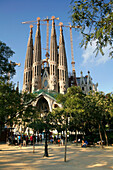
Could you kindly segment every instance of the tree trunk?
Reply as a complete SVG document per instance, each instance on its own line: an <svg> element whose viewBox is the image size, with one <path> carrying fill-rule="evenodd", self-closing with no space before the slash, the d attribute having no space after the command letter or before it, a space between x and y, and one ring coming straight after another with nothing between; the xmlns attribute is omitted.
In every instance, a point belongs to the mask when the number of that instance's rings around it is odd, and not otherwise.
<svg viewBox="0 0 113 170"><path fill-rule="evenodd" d="M2 133L2 122L0 122L0 137Z"/></svg>
<svg viewBox="0 0 113 170"><path fill-rule="evenodd" d="M102 130L103 129L106 141L106 146L108 146L108 139L107 134L105 128L104 128L102 123L101 122L102 126Z"/></svg>
<svg viewBox="0 0 113 170"><path fill-rule="evenodd" d="M99 124L99 132L101 143L102 149L103 147L102 136L100 128L100 122Z"/></svg>

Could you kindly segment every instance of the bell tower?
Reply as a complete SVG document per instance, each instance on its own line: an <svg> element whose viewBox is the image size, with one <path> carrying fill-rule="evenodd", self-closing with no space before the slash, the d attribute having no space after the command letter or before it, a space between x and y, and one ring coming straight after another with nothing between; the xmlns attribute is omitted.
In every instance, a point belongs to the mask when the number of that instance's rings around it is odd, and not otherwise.
<svg viewBox="0 0 113 170"><path fill-rule="evenodd" d="M35 38L34 48L33 59L33 65L32 70L33 74L32 81L32 92L38 89L41 89L41 42L40 27L40 19L38 16L37 21L37 28Z"/></svg>
<svg viewBox="0 0 113 170"><path fill-rule="evenodd" d="M23 91L26 91L31 92L32 90L32 70L33 56L33 40L32 35L33 31L32 30L33 26L31 24L30 27L30 35L28 41L27 49L25 62L24 73L23 87Z"/></svg>
<svg viewBox="0 0 113 170"><path fill-rule="evenodd" d="M59 87L59 92L63 94L65 94L67 90L68 84L68 76L67 61L65 47L65 45L63 33L63 28L62 30L63 23L60 22L60 30L59 45L59 52L58 67L58 71Z"/></svg>
<svg viewBox="0 0 113 170"><path fill-rule="evenodd" d="M52 26L51 35L50 50L50 62L49 60L50 68L50 81L49 79L50 90L53 90L57 92L58 90L58 84L57 69L57 63L58 57L57 44L56 33L55 28L55 24L54 20L55 18L53 15L52 20Z"/></svg>

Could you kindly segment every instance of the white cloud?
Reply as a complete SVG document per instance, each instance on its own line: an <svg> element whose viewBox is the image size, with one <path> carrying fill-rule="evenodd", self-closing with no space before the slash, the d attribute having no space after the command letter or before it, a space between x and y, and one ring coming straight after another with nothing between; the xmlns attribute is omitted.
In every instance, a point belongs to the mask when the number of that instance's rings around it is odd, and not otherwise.
<svg viewBox="0 0 113 170"><path fill-rule="evenodd" d="M97 65L106 63L109 59L110 61L109 54L109 48L111 47L107 46L104 50L104 55L103 57L100 53L96 56L98 57L95 57L96 53L93 53L96 48L96 42L94 42L93 41L92 46L88 44L86 51L84 48L82 55L83 61L82 65L85 65L89 63L90 64L92 64Z"/></svg>

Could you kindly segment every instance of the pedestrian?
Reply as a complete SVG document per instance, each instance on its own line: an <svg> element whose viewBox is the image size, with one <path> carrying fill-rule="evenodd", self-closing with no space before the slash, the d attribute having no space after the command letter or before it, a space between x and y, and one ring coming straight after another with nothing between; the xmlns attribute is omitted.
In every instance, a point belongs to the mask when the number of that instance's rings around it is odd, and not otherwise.
<svg viewBox="0 0 113 170"><path fill-rule="evenodd" d="M23 137L23 146L26 146L26 138L24 134Z"/></svg>
<svg viewBox="0 0 113 170"><path fill-rule="evenodd" d="M30 139L31 145L33 145L33 136L31 134Z"/></svg>
<svg viewBox="0 0 113 170"><path fill-rule="evenodd" d="M40 143L42 143L42 134L40 134Z"/></svg>

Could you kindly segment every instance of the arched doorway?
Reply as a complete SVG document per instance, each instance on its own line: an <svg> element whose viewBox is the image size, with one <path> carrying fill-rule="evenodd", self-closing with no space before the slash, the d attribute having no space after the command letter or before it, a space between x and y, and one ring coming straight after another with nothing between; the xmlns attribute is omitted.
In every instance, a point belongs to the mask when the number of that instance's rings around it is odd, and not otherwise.
<svg viewBox="0 0 113 170"><path fill-rule="evenodd" d="M42 96L38 101L36 106L37 106L38 111L42 114L42 113L49 112L49 106L47 100Z"/></svg>

